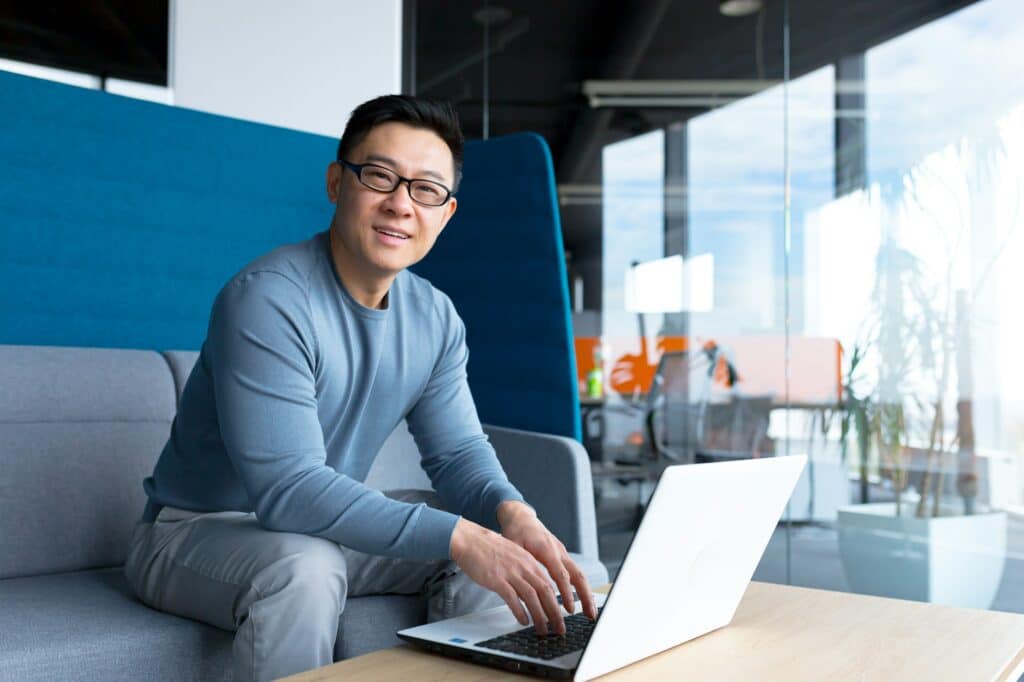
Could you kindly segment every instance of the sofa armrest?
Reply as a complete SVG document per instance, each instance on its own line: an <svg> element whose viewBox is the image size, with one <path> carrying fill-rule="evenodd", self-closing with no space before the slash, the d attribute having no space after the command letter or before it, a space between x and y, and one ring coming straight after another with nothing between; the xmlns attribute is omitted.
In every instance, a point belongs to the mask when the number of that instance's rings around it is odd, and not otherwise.
<svg viewBox="0 0 1024 682"><path fill-rule="evenodd" d="M483 426L509 479L536 510L540 519L565 545L568 550L597 560L598 552L594 498L589 458L580 442L564 437L488 425Z"/></svg>

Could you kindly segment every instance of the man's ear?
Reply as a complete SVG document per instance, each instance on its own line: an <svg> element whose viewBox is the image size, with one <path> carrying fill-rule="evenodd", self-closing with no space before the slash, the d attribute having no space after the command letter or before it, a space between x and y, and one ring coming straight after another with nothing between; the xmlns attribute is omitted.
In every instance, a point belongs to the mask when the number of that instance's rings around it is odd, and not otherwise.
<svg viewBox="0 0 1024 682"><path fill-rule="evenodd" d="M343 173L343 167L337 162L332 162L327 166L326 183L327 197L332 204L336 204L338 200Z"/></svg>
<svg viewBox="0 0 1024 682"><path fill-rule="evenodd" d="M457 201L455 197L451 197L448 203L445 207L445 214L442 220L439 232L442 231L456 211L457 207Z"/></svg>

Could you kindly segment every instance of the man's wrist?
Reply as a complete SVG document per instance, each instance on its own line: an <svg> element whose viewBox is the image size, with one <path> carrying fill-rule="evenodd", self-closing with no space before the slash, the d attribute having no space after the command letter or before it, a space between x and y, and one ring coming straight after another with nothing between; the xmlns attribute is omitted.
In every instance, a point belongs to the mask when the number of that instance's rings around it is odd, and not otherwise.
<svg viewBox="0 0 1024 682"><path fill-rule="evenodd" d="M534 509L524 502L516 500L507 500L502 502L498 505L496 513L499 525L503 530L510 524L521 518L536 518L536 513Z"/></svg>
<svg viewBox="0 0 1024 682"><path fill-rule="evenodd" d="M463 519L460 517L452 531L449 550L449 558L457 562L462 553L464 545L464 536Z"/></svg>

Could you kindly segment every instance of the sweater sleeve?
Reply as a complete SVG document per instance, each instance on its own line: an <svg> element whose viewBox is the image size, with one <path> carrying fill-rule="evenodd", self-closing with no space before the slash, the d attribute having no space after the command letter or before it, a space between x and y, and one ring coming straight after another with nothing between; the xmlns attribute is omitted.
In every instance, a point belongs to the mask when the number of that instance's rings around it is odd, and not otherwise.
<svg viewBox="0 0 1024 682"><path fill-rule="evenodd" d="M458 516L425 505L395 501L328 466L322 426L319 421L315 383L316 339L309 303L304 290L286 276L269 270L248 274L228 284L214 303L208 334L217 416L224 445L247 493L260 525L270 530L300 533L322 537L362 552L389 556L428 559L448 558L451 538Z"/></svg>
<svg viewBox="0 0 1024 682"><path fill-rule="evenodd" d="M444 336L444 342L424 392L407 416L407 423L421 453L423 467L446 508L489 528L497 529L496 507L502 502L509 500L523 501L522 495L509 481L480 423L468 384L466 367L468 359L464 325L448 298L438 293L440 301L437 307L440 327Z"/></svg>

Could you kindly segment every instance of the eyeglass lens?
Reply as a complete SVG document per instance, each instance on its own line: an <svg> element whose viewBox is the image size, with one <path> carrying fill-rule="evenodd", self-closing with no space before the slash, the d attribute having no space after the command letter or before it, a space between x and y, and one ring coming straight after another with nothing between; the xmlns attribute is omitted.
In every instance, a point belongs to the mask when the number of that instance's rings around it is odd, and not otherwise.
<svg viewBox="0 0 1024 682"><path fill-rule="evenodd" d="M425 180L409 180L408 189L411 198L420 203L433 206L443 205L449 196L447 190L437 183ZM392 192L401 181L400 176L386 168L370 165L363 167L360 173L361 182L373 189L385 192Z"/></svg>

